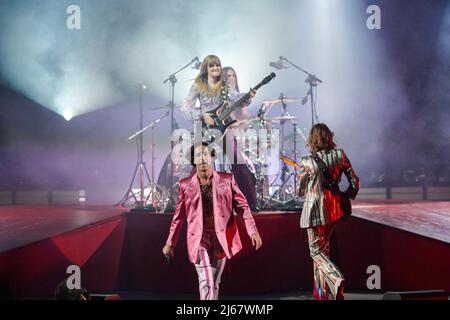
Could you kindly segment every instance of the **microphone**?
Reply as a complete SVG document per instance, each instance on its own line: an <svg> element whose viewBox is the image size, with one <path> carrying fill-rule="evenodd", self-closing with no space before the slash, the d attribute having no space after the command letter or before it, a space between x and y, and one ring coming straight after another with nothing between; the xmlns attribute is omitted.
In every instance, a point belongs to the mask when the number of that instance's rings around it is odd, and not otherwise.
<svg viewBox="0 0 450 320"><path fill-rule="evenodd" d="M169 265L173 265L173 256L171 255L167 255L169 256L165 256L166 260L166 263Z"/></svg>
<svg viewBox="0 0 450 320"><path fill-rule="evenodd" d="M270 66L274 68L279 70L283 69L283 67L282 62L278 61L279 62L270 62L269 65Z"/></svg>
<svg viewBox="0 0 450 320"><path fill-rule="evenodd" d="M269 65L270 66L274 68L279 70L283 69L287 69L288 67L283 63L283 59L282 58L284 57L279 57L279 60L276 62L270 62Z"/></svg>
<svg viewBox="0 0 450 320"><path fill-rule="evenodd" d="M196 69L199 70L201 66L201 63L198 57L194 57L196 58L193 58L192 62L195 62L194 67L193 65L192 69Z"/></svg>

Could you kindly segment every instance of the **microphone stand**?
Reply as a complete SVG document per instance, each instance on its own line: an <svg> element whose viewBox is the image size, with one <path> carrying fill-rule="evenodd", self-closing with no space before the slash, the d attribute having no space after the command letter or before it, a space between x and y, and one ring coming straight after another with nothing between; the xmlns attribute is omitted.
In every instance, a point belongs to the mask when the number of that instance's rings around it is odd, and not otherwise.
<svg viewBox="0 0 450 320"><path fill-rule="evenodd" d="M145 210L149 211L152 209L146 207L146 205L148 198L146 199L144 194L145 186L145 178L146 176L149 182L153 183L154 182L150 179L146 165L143 159L144 152L143 145L143 133L147 128L143 129L143 117L142 96L143 92L146 88L145 84L139 83L139 131L127 139L130 140L139 135L138 139L136 139L138 156L136 165L131 182L128 189L120 202L114 205L116 207L125 207L127 200L133 197L135 202L135 206L134 210ZM132 188L137 174L139 170L139 182L140 188L138 193L134 192ZM136 196L139 195L139 198Z"/></svg>
<svg viewBox="0 0 450 320"><path fill-rule="evenodd" d="M187 64L178 70L171 74L168 78L163 81L163 85L170 81L169 92L169 104L171 116L171 133L173 133L174 129L179 127L175 120L174 115L174 105L175 107L174 99L175 85L177 81L176 74L187 68L194 63L198 61L198 57L195 57ZM170 171L170 202L169 207L174 208L175 206L173 195L173 188L174 164L171 158L170 163L171 170ZM171 148L170 152L172 152L174 143L171 138Z"/></svg>
<svg viewBox="0 0 450 320"><path fill-rule="evenodd" d="M315 115L317 122L318 120L317 114L315 108L315 107L314 90L313 90L315 87L317 92L317 87L321 82L322 84L322 80L318 78L314 75L310 73L302 68L296 65L292 62L290 61L286 58L281 56L279 59L286 62L295 68L299 70L308 75L308 78L304 81L309 84L309 88L307 96L308 95L310 95L311 111L311 116L312 126L314 126L314 117Z"/></svg>
<svg viewBox="0 0 450 320"><path fill-rule="evenodd" d="M157 119L151 122L146 126L129 137L128 140L132 140L134 138L139 135L142 136L143 132L150 128L151 128L151 178L149 179L150 183L150 193L145 199L144 203L148 203L150 196L152 197L151 202L154 209L156 210L157 208L155 205L156 201L157 185L155 182L155 176L154 163L156 159L155 154L154 129L158 122L165 118L169 115L170 111L167 111L164 115ZM143 185L141 182L141 196L144 191ZM148 172L146 168L144 162L144 168L148 179ZM143 182L143 179L139 180Z"/></svg>

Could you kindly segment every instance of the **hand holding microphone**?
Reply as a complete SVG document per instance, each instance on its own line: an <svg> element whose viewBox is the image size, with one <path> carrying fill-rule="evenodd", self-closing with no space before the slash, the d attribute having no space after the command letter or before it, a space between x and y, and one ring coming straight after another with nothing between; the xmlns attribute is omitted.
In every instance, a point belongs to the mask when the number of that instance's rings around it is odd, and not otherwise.
<svg viewBox="0 0 450 320"><path fill-rule="evenodd" d="M166 244L163 248L163 250L162 251L166 259L167 264L171 265L173 264L174 248L171 246Z"/></svg>

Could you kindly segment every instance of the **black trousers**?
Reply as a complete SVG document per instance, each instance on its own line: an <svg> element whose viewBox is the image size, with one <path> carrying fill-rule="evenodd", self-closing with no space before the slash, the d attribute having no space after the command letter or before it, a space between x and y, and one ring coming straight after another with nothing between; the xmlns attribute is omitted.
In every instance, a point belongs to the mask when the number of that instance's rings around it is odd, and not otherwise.
<svg viewBox="0 0 450 320"><path fill-rule="evenodd" d="M232 164L232 171L238 186L246 198L250 208L254 209L256 205L257 201L256 196L256 180L253 174L251 173L246 164Z"/></svg>

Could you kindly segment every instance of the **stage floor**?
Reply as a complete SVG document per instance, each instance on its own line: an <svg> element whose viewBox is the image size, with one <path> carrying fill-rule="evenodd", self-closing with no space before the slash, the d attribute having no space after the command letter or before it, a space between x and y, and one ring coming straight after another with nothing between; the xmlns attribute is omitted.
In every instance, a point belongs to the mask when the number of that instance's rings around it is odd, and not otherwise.
<svg viewBox="0 0 450 320"><path fill-rule="evenodd" d="M23 205L9 206L0 206L0 252L3 252L77 229L89 225L125 214L127 209L108 206L51 206L45 205L39 206ZM445 242L450 244L450 201L409 201L387 200L373 200L371 201L355 201L353 205L353 215L356 217ZM275 214L285 214L281 211L265 211L254 215Z"/></svg>
<svg viewBox="0 0 450 320"><path fill-rule="evenodd" d="M127 209L104 206L43 206L18 205L14 206L0 206L0 252L3 252L88 225L107 220L124 214ZM355 201L353 205L353 215L359 218L386 225L406 231L450 243L450 201L409 201L387 200L373 200L371 201ZM255 215L263 214L286 213L281 211L266 211Z"/></svg>
<svg viewBox="0 0 450 320"><path fill-rule="evenodd" d="M373 200L371 201L355 201L353 205L353 215L360 218L389 226L448 243L450 243L450 201L415 201L381 200Z"/></svg>
<svg viewBox="0 0 450 320"><path fill-rule="evenodd" d="M44 205L40 206L20 205L11 206L0 206L0 253L30 244L35 242L62 234L92 224L110 219L124 214L125 210L106 206L54 206Z"/></svg>
<svg viewBox="0 0 450 320"><path fill-rule="evenodd" d="M194 272L184 253L178 254L175 268L166 265L161 252L173 214L139 213L127 213L127 208L115 208L111 206L27 206L0 206L0 298L2 286L8 288L8 295L18 298L48 296L64 277L68 265L76 264L83 268L83 280L92 291L127 291L132 299L136 292L157 292L156 296L149 294L150 299L165 299L172 294L181 298L180 293L188 293L193 299L196 286ZM383 271L383 289L388 290L450 289L450 285L443 275L447 273L449 264L448 255L450 239L450 202L436 201L375 201L355 201L353 217L336 227L335 251L337 262L349 277L348 287L355 290L366 290L367 266L378 265ZM299 227L300 212L265 211L253 215L265 241L264 250L253 252L249 238L243 232L243 222L238 219L244 247L238 256L233 259L223 277L225 299L247 299L243 294L251 294L248 299L309 299L309 292L312 266L307 244L306 232ZM280 262L289 264L282 274L272 272ZM177 248L179 252L187 252L184 237ZM258 293L278 291L286 294L263 296ZM415 277L423 270L429 270L430 275L426 277ZM287 293L298 289L304 292ZM233 282L236 276L241 280Z"/></svg>
<svg viewBox="0 0 450 320"><path fill-rule="evenodd" d="M298 291L276 292L257 294L233 295L220 295L219 299L222 300L294 300L315 300L311 293L310 289L309 291ZM109 291L102 294L119 294L123 300L190 300L199 301L198 293L174 294L161 294L149 292L135 291ZM352 291L345 292L345 300L381 300L384 294L380 292L375 293L368 291L366 292Z"/></svg>

